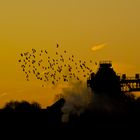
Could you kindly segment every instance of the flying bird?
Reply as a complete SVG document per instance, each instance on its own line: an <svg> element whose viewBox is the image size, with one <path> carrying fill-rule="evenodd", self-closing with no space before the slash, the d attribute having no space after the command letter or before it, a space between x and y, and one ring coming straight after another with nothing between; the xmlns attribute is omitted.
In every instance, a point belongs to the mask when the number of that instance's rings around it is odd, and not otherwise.
<svg viewBox="0 0 140 140"><path fill-rule="evenodd" d="M37 80L41 80L43 82L49 82L53 84L54 85L60 81L61 80L65 81L63 82L68 82L71 80L69 79L75 78L75 80L81 80L79 76L84 77L88 76L91 71L92 71L85 61L81 60L76 60L74 55L68 53L67 50L63 50L64 53L67 53L67 56L63 56L60 52L58 54L58 50L55 52L57 56L57 60L55 57L49 55L49 53L47 50L40 50L39 52L34 49L31 50L33 51L26 53L21 53L21 59L19 59L19 62L21 62L21 67L25 74L27 82L29 80L29 76L32 75L34 75ZM45 59L43 56L44 53L48 54L48 55ZM39 60L38 61L38 57L39 55L41 59ZM57 48L59 48L59 46L57 43ZM92 62L91 59L89 62L93 63ZM45 86L43 83L41 84ZM76 68L76 72L75 70Z"/></svg>
<svg viewBox="0 0 140 140"><path fill-rule="evenodd" d="M59 46L59 44L57 44L57 49Z"/></svg>

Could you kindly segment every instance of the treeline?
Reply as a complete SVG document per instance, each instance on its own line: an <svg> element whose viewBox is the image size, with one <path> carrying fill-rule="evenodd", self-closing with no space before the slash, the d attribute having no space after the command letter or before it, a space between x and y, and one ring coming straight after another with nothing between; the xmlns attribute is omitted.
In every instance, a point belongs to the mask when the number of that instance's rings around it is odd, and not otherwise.
<svg viewBox="0 0 140 140"><path fill-rule="evenodd" d="M54 110L57 109L55 110L59 109L58 110L60 109L61 110L60 106L62 107L64 104L65 100L62 98L61 98L55 102L52 106L48 107L47 106L44 110L39 103L35 102L31 102L31 103L27 101L23 100L24 101L11 101L5 104L5 105L1 110L7 111L28 112L35 111L46 110L50 110L50 108ZM139 113L140 115L140 97L136 98L134 98L136 97L132 95L134 94L128 94L130 95L123 94L124 96L118 99L114 98L116 99L114 100L113 98L112 101L114 101L116 100L118 103L121 103L123 109L124 105L126 107L122 110L127 113L127 111L135 113ZM62 105L59 106L58 103L62 104ZM95 110L92 111L95 112ZM100 111L99 109L98 111ZM61 102L62 100L62 103Z"/></svg>
<svg viewBox="0 0 140 140"><path fill-rule="evenodd" d="M29 102L22 100L24 101L11 101L5 104L5 105L2 109L2 110L7 111L24 111L22 112L29 111L35 111L43 109L42 108L40 104L36 102L29 103Z"/></svg>

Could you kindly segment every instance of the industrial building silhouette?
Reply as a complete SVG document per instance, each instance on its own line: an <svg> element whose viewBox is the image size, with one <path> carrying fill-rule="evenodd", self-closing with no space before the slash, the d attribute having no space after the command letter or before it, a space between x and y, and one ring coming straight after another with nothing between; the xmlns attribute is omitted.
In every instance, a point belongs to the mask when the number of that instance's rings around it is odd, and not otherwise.
<svg viewBox="0 0 140 140"><path fill-rule="evenodd" d="M110 61L103 61L99 63L99 68L96 74L94 73L92 73L87 81L87 83L88 87L92 87L90 88L96 92L94 93L105 93L109 95L114 95L112 96L118 95L121 91L124 92L131 92L136 91L134 92L140 91L140 74L135 74L135 77L127 77L126 74L118 75L114 70L112 67L112 62Z"/></svg>

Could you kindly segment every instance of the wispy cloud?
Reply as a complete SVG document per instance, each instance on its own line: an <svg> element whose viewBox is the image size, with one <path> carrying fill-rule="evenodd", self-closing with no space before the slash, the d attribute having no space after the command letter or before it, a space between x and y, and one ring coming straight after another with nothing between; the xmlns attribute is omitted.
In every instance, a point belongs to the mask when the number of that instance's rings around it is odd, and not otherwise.
<svg viewBox="0 0 140 140"><path fill-rule="evenodd" d="M92 51L96 51L100 50L108 45L105 43L101 43L103 44L94 45L91 49Z"/></svg>
<svg viewBox="0 0 140 140"><path fill-rule="evenodd" d="M5 92L0 94L0 98L7 95L8 93Z"/></svg>

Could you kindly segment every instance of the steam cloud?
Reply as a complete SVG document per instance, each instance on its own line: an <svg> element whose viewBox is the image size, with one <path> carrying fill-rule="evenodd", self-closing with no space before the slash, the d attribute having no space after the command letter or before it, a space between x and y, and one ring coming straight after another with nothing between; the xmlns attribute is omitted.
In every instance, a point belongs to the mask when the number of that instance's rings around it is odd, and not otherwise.
<svg viewBox="0 0 140 140"><path fill-rule="evenodd" d="M90 92L88 88L87 89L86 84L79 82L75 83L74 85L74 83L69 86L71 87L63 89L63 93L65 98L65 102L66 101L63 107L62 108L63 115L62 117L62 121L64 122L68 122L69 120L69 116L73 114L76 115L80 116L80 114L84 112L88 107L88 105L90 102Z"/></svg>
<svg viewBox="0 0 140 140"><path fill-rule="evenodd" d="M62 122L68 122L69 120L70 115L75 115L80 116L84 111L88 110L92 112L101 111L101 112L105 112L109 114L121 112L124 112L124 103L121 102L115 99L111 98L106 94L101 94L95 93L88 88L87 87L85 83L80 83L81 82L74 84L74 83L68 88L63 89L63 94L65 99L65 103L63 107L62 108L63 115L62 118Z"/></svg>

